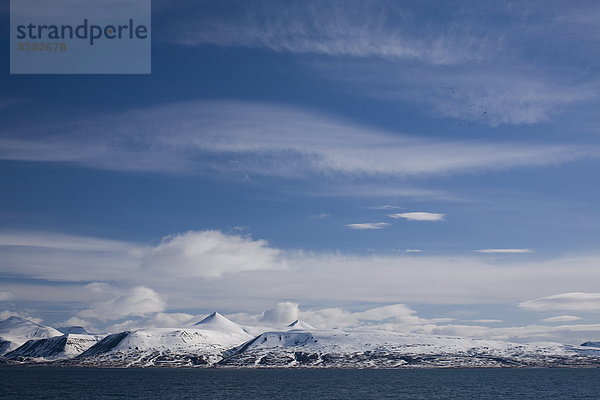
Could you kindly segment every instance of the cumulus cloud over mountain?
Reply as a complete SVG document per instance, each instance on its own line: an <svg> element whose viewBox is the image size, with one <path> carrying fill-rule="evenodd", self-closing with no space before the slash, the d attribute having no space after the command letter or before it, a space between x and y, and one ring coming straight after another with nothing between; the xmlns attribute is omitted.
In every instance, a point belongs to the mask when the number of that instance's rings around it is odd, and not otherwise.
<svg viewBox="0 0 600 400"><path fill-rule="evenodd" d="M259 270L280 269L287 267L282 259L280 250L271 248L265 240L254 240L248 237L232 235L226 235L218 231L209 231L195 232L191 231L180 235L174 235L164 238L158 246L151 248L145 256L141 266L142 269L161 271L168 269L168 273L180 277L196 277L212 279L219 278L225 274Z"/></svg>

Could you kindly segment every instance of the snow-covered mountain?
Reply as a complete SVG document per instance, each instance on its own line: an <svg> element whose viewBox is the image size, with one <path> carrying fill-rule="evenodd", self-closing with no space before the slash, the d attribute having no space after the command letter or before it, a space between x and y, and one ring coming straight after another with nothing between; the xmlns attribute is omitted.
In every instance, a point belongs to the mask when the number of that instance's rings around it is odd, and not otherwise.
<svg viewBox="0 0 600 400"><path fill-rule="evenodd" d="M101 340L102 336L74 334L65 334L65 335L53 337L47 339L31 340L14 350L4 355L9 359L21 361L43 361L65 359L69 359L79 355Z"/></svg>
<svg viewBox="0 0 600 400"><path fill-rule="evenodd" d="M52 365L140 367L167 366L232 367L389 368L449 367L600 366L600 342L588 342L579 347L552 343L517 344L502 341L410 334L372 329L320 330L303 321L295 321L282 329L261 331L256 327L241 326L215 312L189 328L159 328L120 332L102 338L94 335L60 334L56 330L17 318L0 322L0 332L8 332L8 346L14 346L15 340L32 339L17 349L9 352L0 361L13 362L48 362Z"/></svg>
<svg viewBox="0 0 600 400"><path fill-rule="evenodd" d="M220 332L225 332L233 334L247 334L248 332L241 326L228 319L217 312L214 312L194 325L196 327L199 329L215 331Z"/></svg>
<svg viewBox="0 0 600 400"><path fill-rule="evenodd" d="M582 344L581 345L581 346L588 347L593 347L600 348L600 342L597 342L589 341Z"/></svg>
<svg viewBox="0 0 600 400"><path fill-rule="evenodd" d="M81 354L74 362L78 364L89 365L134 366L175 366L212 365L221 360L224 351L248 340L253 337L240 326L217 313L213 313L192 327L179 329L165 328L146 329L134 331L128 331L108 336Z"/></svg>
<svg viewBox="0 0 600 400"><path fill-rule="evenodd" d="M58 336L62 336L62 333L53 328L41 325L20 317L12 316L7 319L0 322L0 355L4 354L13 350L30 340L44 339Z"/></svg>
<svg viewBox="0 0 600 400"><path fill-rule="evenodd" d="M219 364L224 366L245 367L328 367L351 368L446 367L491 367L600 365L600 349L593 350L578 346L569 346L553 343L521 344L499 341L440 336L410 335L393 332L370 330L359 330L299 331L294 330L281 332L267 332L225 353L225 357Z"/></svg>

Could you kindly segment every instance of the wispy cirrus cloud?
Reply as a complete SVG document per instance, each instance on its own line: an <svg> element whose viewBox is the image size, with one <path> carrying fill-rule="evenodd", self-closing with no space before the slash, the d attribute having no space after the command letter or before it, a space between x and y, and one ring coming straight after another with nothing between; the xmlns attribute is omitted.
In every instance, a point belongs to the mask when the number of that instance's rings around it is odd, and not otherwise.
<svg viewBox="0 0 600 400"><path fill-rule="evenodd" d="M521 248L494 248L492 249L483 249L473 250L473 252L491 254L519 254L532 253L535 251L531 249Z"/></svg>
<svg viewBox="0 0 600 400"><path fill-rule="evenodd" d="M349 229L356 230L371 230L382 229L387 227L391 225L389 223L381 222L370 222L368 223L360 223L346 224L345 227Z"/></svg>
<svg viewBox="0 0 600 400"><path fill-rule="evenodd" d="M503 320L493 319L477 319L475 320L464 321L466 322L470 322L488 324L495 324L504 322Z"/></svg>
<svg viewBox="0 0 600 400"><path fill-rule="evenodd" d="M442 68L438 66L423 65L416 71L411 67L388 61L344 61L329 60L313 62L313 68L326 76L368 96L389 102L412 103L428 116L458 119L456 126L475 131L483 126L496 127L503 124L522 125L551 121L563 111L586 104L593 104L598 99L597 95L600 79L594 78L584 81L571 79L570 75L577 75L577 70L566 76L558 73L554 75L546 70L540 71L534 67L502 64L474 66L466 68Z"/></svg>
<svg viewBox="0 0 600 400"><path fill-rule="evenodd" d="M391 176L408 176L462 173L474 170L495 170L514 167L549 165L584 157L597 156L599 151L592 146L540 145L506 142L460 141L426 138L371 128L331 116L304 109L268 104L214 101L200 101L160 106L107 115L92 115L80 120L56 121L40 126L23 126L8 132L0 132L0 159L9 160L57 162L75 164L99 169L194 174L219 173L298 177L314 174L341 174L358 177Z"/></svg>
<svg viewBox="0 0 600 400"><path fill-rule="evenodd" d="M314 214L309 216L310 219L317 220L322 220L329 219L331 216L331 214L327 213L317 213L319 214Z"/></svg>
<svg viewBox="0 0 600 400"><path fill-rule="evenodd" d="M274 51L332 56L373 57L422 61L435 64L453 64L481 58L494 38L480 35L476 41L467 27L448 25L434 27L430 24L425 26L420 19L425 17L406 7L398 7L388 1L318 1L310 0L297 3L285 3L269 0L249 1L226 1L230 6L215 12L209 9L190 9L192 23L182 25L180 21L170 34L172 42L187 46L210 45L257 48L266 48Z"/></svg>
<svg viewBox="0 0 600 400"><path fill-rule="evenodd" d="M331 183L300 191L294 191L292 194L315 197L373 198L389 198L423 199L454 202L460 202L465 201L465 198L453 193L446 191L424 188L404 182L389 182L386 180L378 181L374 175L370 175L361 180L354 176L349 178L353 180L352 184ZM377 209L370 207L365 207L368 209Z"/></svg>
<svg viewBox="0 0 600 400"><path fill-rule="evenodd" d="M557 323L577 321L584 319L582 318L577 316L567 315L560 315L562 316L557 316L545 318L540 321L544 322Z"/></svg>
<svg viewBox="0 0 600 400"><path fill-rule="evenodd" d="M365 207L366 209L379 210L390 210L401 209L402 207L391 205L380 205L378 206L371 206Z"/></svg>
<svg viewBox="0 0 600 400"><path fill-rule="evenodd" d="M580 292L574 292L572 293L564 293L535 299L522 302L518 305L522 308L535 311L559 311L563 310L570 311L581 311L596 312L600 311L600 293Z"/></svg>
<svg viewBox="0 0 600 400"><path fill-rule="evenodd" d="M445 218L445 214L438 213L424 212L408 212L406 213L400 213L390 214L389 217L395 219L403 219L411 221L428 221L432 222L439 221L443 221Z"/></svg>
<svg viewBox="0 0 600 400"><path fill-rule="evenodd" d="M23 276L35 279L66 282L115 280L124 279L137 269L142 255L146 247L135 243L51 232L23 231L4 231L0 232L0 251L3 261L0 265L0 273Z"/></svg>
<svg viewBox="0 0 600 400"><path fill-rule="evenodd" d="M584 4L575 5L568 10L559 5L520 4L518 8L502 3L464 2L460 4L401 3L384 0L352 1L309 1L290 3L265 0L256 2L229 1L230 7L190 9L189 23L183 25L181 20L173 21L170 41L187 46L219 46L257 48L296 54L319 75L350 85L352 92L389 100L416 104L426 113L495 126L503 124L530 124L552 120L562 109L596 100L600 80L589 72L589 64L599 64L600 58L590 55L588 50L597 35L589 26L598 9ZM437 9L445 18L440 18L430 9ZM565 63L565 59L580 61Z"/></svg>

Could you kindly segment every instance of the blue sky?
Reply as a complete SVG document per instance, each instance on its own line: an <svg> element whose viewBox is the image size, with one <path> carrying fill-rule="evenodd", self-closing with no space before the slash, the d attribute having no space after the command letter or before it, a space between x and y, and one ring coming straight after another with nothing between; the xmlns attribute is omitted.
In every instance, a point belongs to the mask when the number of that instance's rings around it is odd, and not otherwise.
<svg viewBox="0 0 600 400"><path fill-rule="evenodd" d="M0 175L3 181L0 202L0 309L53 323L81 323L101 329L148 324L178 324L215 309L247 320L274 306L314 319L324 309L337 310L340 326L355 320L353 312L397 304L406 305L366 324L398 322L398 329L525 340L548 339L571 342L600 336L598 255L600 144L598 139L599 67L597 19L600 9L594 2L498 2L284 1L154 1L153 6L152 75L8 75L8 39L0 55ZM8 2L2 2L2 29L8 34Z"/></svg>

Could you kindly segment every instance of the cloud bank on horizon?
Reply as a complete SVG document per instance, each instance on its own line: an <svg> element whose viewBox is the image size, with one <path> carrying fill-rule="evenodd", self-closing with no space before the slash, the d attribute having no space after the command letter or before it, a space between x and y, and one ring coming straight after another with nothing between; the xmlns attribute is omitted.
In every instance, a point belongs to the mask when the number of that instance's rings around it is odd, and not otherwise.
<svg viewBox="0 0 600 400"><path fill-rule="evenodd" d="M547 325L491 327L482 324L496 324L497 320L478 319L466 324L452 317L423 318L404 304L390 305L359 312L323 306L347 301L350 296L363 304L392 303L401 296L405 301L435 304L492 304L517 298L528 299L538 293L584 287L593 291L595 279L582 286L578 276L596 276L598 258L500 262L468 255L449 257L432 256L378 255L352 256L285 251L271 247L267 242L246 236L229 235L214 231L192 232L168 236L155 246L143 246L136 243L105 241L101 239L47 233L3 232L0 251L6 261L0 273L17 272L24 282L0 284L1 301L4 306L24 301L86 305L64 323L114 330L148 326L175 326L189 324L199 315L172 311L194 309L198 304L216 309L235 309L241 301L253 309L268 305L278 298L293 298L301 303L319 305L301 312L298 303L285 302L260 314L232 313L232 318L251 325L278 326L287 324L301 317L314 326L326 328L372 326L385 329L456 335L472 335L500 339L523 340L542 337L566 340L597 330L597 324L581 324L574 326L554 326L547 332ZM590 314L600 312L600 294L572 292L523 301L518 307L538 312L575 311ZM561 315L541 319L547 323L568 323L585 318ZM49 281L68 282L68 285L48 285ZM60 271L56 267L64 260L70 260ZM369 270L369 281L363 279L365 269ZM90 265L95 255L98 266ZM541 268L545 270L544 276L538 276ZM7 316L12 312L5 310L2 315Z"/></svg>

